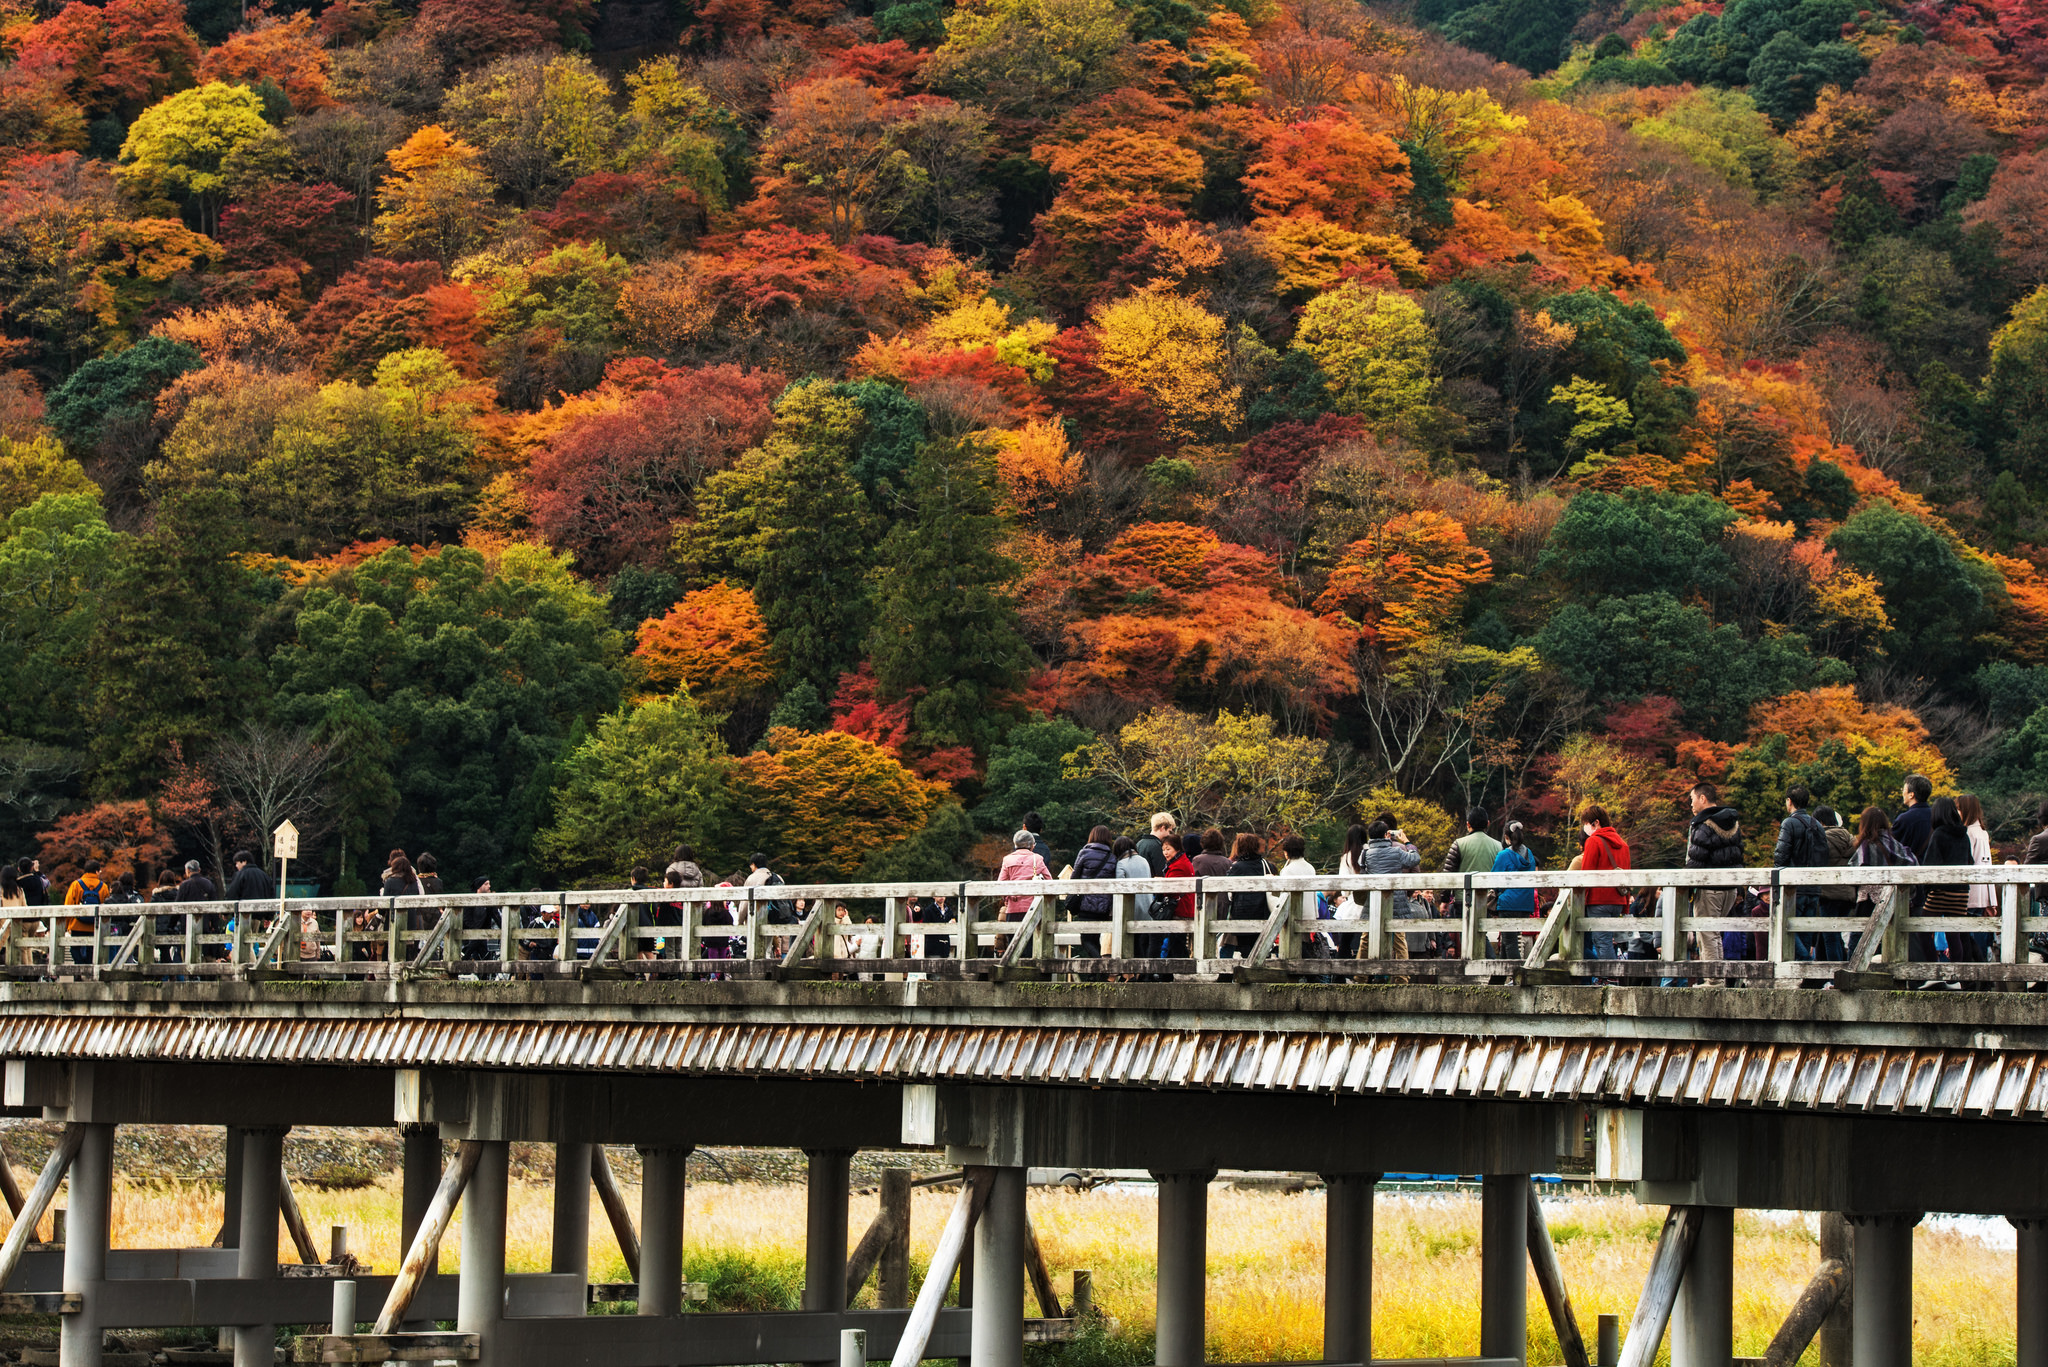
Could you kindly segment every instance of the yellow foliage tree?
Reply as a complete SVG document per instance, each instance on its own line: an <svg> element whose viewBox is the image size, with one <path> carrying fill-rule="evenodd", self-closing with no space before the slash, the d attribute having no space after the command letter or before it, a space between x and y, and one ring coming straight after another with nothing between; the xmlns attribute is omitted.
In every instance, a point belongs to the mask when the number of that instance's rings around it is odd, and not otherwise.
<svg viewBox="0 0 2048 1367"><path fill-rule="evenodd" d="M1122 815L1135 826L1153 811L1174 811L1185 828L1217 827L1258 832L1299 829L1330 816L1340 807L1326 744L1317 738L1279 734L1271 716L1222 710L1211 720L1168 706L1155 708L1124 726L1113 740L1105 736L1065 756L1062 769L1070 779L1101 778L1122 798Z"/></svg>
<svg viewBox="0 0 2048 1367"><path fill-rule="evenodd" d="M497 214L492 198L495 187L481 169L481 150L430 123L386 155L393 172L382 181L377 195L381 211L374 224L378 249L403 257L430 257L446 265L488 236Z"/></svg>
<svg viewBox="0 0 2048 1367"><path fill-rule="evenodd" d="M1019 429L987 433L987 438L995 443L995 462L1008 504L1019 513L1047 507L1078 485L1082 471L1081 455L1071 450L1064 426L1056 420L1030 420Z"/></svg>
<svg viewBox="0 0 2048 1367"><path fill-rule="evenodd" d="M1241 389L1229 381L1228 353L1223 341L1224 321L1192 301L1168 293L1145 290L1099 307L1095 312L1100 368L1113 378L1149 397L1162 412L1165 435L1174 440L1191 441L1213 429L1234 427L1239 419Z"/></svg>

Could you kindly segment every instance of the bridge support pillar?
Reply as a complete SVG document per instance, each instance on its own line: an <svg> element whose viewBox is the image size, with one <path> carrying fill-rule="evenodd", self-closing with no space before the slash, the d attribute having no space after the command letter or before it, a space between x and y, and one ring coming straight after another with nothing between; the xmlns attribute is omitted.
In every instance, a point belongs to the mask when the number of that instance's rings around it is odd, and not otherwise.
<svg viewBox="0 0 2048 1367"><path fill-rule="evenodd" d="M1207 1189L1214 1172L1202 1171L1190 1173L1153 1173L1158 1186L1156 1349L1156 1367L1198 1367L1206 1358L1206 1243Z"/></svg>
<svg viewBox="0 0 2048 1367"><path fill-rule="evenodd" d="M843 1149L807 1149L807 1221L805 1255L805 1280L801 1308L807 1311L840 1311L846 1307L845 1266L848 1249L848 1211L851 1151ZM812 1367L837 1367L836 1358Z"/></svg>
<svg viewBox="0 0 2048 1367"><path fill-rule="evenodd" d="M443 1148L438 1125L431 1123L401 1124L402 1158L401 1228L398 1258L402 1260L421 1224L441 1179ZM432 1330L433 1320L415 1316L404 1321L402 1327L409 1330ZM439 1272L439 1251L437 1247L426 1271L431 1275Z"/></svg>
<svg viewBox="0 0 2048 1367"><path fill-rule="evenodd" d="M1527 1174L1495 1174L1482 1177L1481 1356L1525 1361L1527 1337L1528 1197L1530 1179Z"/></svg>
<svg viewBox="0 0 2048 1367"><path fill-rule="evenodd" d="M1680 1282L1671 1320L1672 1367L1728 1367L1733 1355L1732 1316L1734 1247L1732 1207L1701 1206L1701 1221L1697 1238Z"/></svg>
<svg viewBox="0 0 2048 1367"><path fill-rule="evenodd" d="M1021 1367L1024 1311L1023 1265L1026 1222L1026 1170L1019 1167L995 1167L988 1201L975 1227L970 1355L975 1367Z"/></svg>
<svg viewBox="0 0 2048 1367"><path fill-rule="evenodd" d="M685 1214L687 1160L692 1150L691 1146L641 1147L642 1165L640 1276L638 1295L638 1314L652 1316L671 1316L681 1314L682 1254Z"/></svg>
<svg viewBox="0 0 2048 1367"><path fill-rule="evenodd" d="M2016 1267L2017 1297L2017 1350L2016 1367L2048 1367L2048 1217L2009 1217L2017 1236Z"/></svg>
<svg viewBox="0 0 2048 1367"><path fill-rule="evenodd" d="M241 1170L237 1277L247 1280L268 1280L277 1276L284 1128L265 1127L241 1129ZM276 1325L269 1323L239 1325L235 1333L234 1367L272 1367L276 1342Z"/></svg>
<svg viewBox="0 0 2048 1367"><path fill-rule="evenodd" d="M1912 1359L1912 1230L1921 1217L1918 1213L1849 1214L1854 1234L1855 1285L1852 1312L1852 1357L1856 1367L1910 1367Z"/></svg>
<svg viewBox="0 0 2048 1367"><path fill-rule="evenodd" d="M1326 1238L1324 1360L1331 1363L1369 1363L1371 1359L1371 1318L1374 1194L1379 1175L1375 1174L1325 1174L1326 1200Z"/></svg>
<svg viewBox="0 0 2048 1367"><path fill-rule="evenodd" d="M589 1219L592 1184L592 1144L564 1142L556 1145L553 1199L553 1228L550 1270L555 1273L576 1273L588 1280Z"/></svg>
<svg viewBox="0 0 2048 1367"><path fill-rule="evenodd" d="M98 1367L102 1360L102 1329L90 1284L105 1280L110 1232L112 1154L115 1125L94 1123L85 1125L81 1144L70 1169L62 1284L63 1290L87 1293L82 1312L61 1317L60 1362L63 1367Z"/></svg>
<svg viewBox="0 0 2048 1367"><path fill-rule="evenodd" d="M461 1262L458 1286L456 1331L480 1335L480 1367L490 1367L498 1361L498 1343L505 1299L505 1253L509 1173L509 1141L499 1140L481 1141L478 1162L464 1192L461 1205Z"/></svg>

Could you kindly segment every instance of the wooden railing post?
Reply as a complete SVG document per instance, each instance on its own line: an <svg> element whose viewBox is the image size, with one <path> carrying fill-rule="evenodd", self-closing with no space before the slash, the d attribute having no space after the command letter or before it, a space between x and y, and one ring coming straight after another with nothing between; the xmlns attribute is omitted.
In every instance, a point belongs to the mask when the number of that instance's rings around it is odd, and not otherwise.
<svg viewBox="0 0 2048 1367"><path fill-rule="evenodd" d="M1136 896L1132 893L1119 892L1112 895L1112 921L1110 929L1109 957L1118 960L1130 958L1128 925L1135 914Z"/></svg>
<svg viewBox="0 0 2048 1367"><path fill-rule="evenodd" d="M1675 887L1667 887L1659 890L1659 908L1662 925L1662 958L1668 962L1684 961L1689 958L1680 928L1680 904L1681 890Z"/></svg>
<svg viewBox="0 0 2048 1367"><path fill-rule="evenodd" d="M1774 967L1774 972L1793 959L1793 945L1788 924L1790 907L1796 894L1781 883L1778 870L1774 870L1771 885L1769 929L1767 939L1767 959Z"/></svg>
<svg viewBox="0 0 2048 1367"><path fill-rule="evenodd" d="M1386 915L1387 893L1380 888L1369 889L1366 922L1366 959L1379 960L1388 957L1386 939Z"/></svg>
<svg viewBox="0 0 2048 1367"><path fill-rule="evenodd" d="M2023 961L2022 942L2019 925L2022 887L2017 884L2008 883L2000 887L2000 963L2015 964Z"/></svg>

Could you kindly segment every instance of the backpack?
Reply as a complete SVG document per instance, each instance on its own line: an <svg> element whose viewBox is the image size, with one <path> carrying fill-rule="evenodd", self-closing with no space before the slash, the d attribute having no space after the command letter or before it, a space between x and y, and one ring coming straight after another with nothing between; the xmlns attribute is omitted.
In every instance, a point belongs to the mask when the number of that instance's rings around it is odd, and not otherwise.
<svg viewBox="0 0 2048 1367"><path fill-rule="evenodd" d="M766 924L783 925L796 924L798 920L793 900L777 899L769 901L763 914L763 919ZM784 881L780 875L771 871L763 886L784 886Z"/></svg>
<svg viewBox="0 0 2048 1367"><path fill-rule="evenodd" d="M81 894L79 905L98 905L109 900L110 886L102 876L96 887L87 887L81 879L78 884Z"/></svg>
<svg viewBox="0 0 2048 1367"><path fill-rule="evenodd" d="M1830 867L1832 860L1825 829L1816 818L1802 811L1794 814L1800 838L1788 861L1788 867Z"/></svg>

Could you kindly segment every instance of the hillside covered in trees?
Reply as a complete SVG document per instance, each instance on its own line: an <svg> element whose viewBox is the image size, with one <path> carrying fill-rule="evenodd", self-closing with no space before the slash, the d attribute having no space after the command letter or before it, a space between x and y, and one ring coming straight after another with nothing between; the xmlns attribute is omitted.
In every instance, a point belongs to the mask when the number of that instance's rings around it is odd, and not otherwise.
<svg viewBox="0 0 2048 1367"><path fill-rule="evenodd" d="M1908 771L1983 794L2001 842L2020 836L2048 785L2048 14L2033 0L1423 0L1406 12L1331 0L0 0L0 830L50 865L219 853L290 810L328 886L360 888L390 846L432 850L452 879L611 882L689 839L718 873L763 847L795 874L977 874L1029 808L1065 850L1094 822L1169 806L1189 822L1308 832L1322 849L1362 805L1439 834L1472 802L1558 832L1571 802L1602 798L1647 863L1675 857L1685 786L1714 779L1763 831L1793 780L1847 811L1894 800Z"/></svg>

